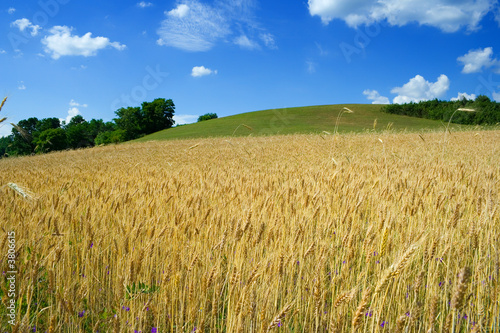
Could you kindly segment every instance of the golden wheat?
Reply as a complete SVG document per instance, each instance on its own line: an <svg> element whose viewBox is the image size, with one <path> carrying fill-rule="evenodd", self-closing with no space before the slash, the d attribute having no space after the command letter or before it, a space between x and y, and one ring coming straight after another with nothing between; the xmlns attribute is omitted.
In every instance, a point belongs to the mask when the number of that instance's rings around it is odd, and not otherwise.
<svg viewBox="0 0 500 333"><path fill-rule="evenodd" d="M400 329L406 332L496 330L499 321L498 231L500 227L500 156L498 131L484 131L479 138L471 132L453 133L447 139L446 155L441 154L442 133L410 134L295 135L291 136L230 138L232 146L225 143L228 138L136 143L0 160L0 218L2 271L7 271L9 232L16 232L16 304L18 329L57 332L201 332L328 332L392 332ZM0 294L4 306L8 301L5 275ZM0 321L1 331L13 331L6 321ZM0 307L0 316L6 319L6 306ZM28 201L22 193L33 195Z"/></svg>

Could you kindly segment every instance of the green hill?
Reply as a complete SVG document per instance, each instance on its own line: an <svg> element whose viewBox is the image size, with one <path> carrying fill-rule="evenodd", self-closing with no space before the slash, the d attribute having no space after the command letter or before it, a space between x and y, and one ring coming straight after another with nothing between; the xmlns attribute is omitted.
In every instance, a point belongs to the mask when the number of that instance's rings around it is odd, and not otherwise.
<svg viewBox="0 0 500 333"><path fill-rule="evenodd" d="M176 139L210 137L260 135L291 134L305 134L327 132L334 133L339 114L345 106L354 112L352 113L343 112L338 123L338 133L355 132L361 132L374 129L374 123L376 119L375 130L384 130L388 128L399 131L406 130L410 131L435 130L443 127L443 122L384 113L380 111L382 105L362 104L343 104L341 105L332 105L286 108L250 112L176 127L157 132L143 137L134 141L142 141ZM452 125L456 128L464 126Z"/></svg>

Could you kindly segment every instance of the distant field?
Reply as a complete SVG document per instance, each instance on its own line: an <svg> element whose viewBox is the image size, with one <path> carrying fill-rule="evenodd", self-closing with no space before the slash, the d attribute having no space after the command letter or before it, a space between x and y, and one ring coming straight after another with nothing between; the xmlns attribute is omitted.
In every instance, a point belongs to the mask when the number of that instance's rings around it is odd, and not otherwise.
<svg viewBox="0 0 500 333"><path fill-rule="evenodd" d="M500 229L500 130L443 133L312 135L196 139L134 143L0 160L0 242L2 271L1 284L0 331L5 332L187 332L498 332L500 287L498 233ZM7 265L8 249L15 242L15 272ZM15 327L8 324L10 300L14 300ZM15 276L14 295L9 295L11 276Z"/></svg>
<svg viewBox="0 0 500 333"><path fill-rule="evenodd" d="M192 138L231 136L265 135L286 134L303 134L320 133L324 131L333 133L339 114L344 106L355 112L351 114L343 113L338 124L338 133L361 132L374 129L374 124L376 120L375 130L384 130L388 128L398 131L430 131L443 128L442 122L438 121L389 114L380 112L381 105L363 104L346 104L344 105L331 105L302 107L268 110L245 113L177 127L165 130L146 136L134 141L140 141ZM452 128L467 128L466 126L452 125ZM252 130L243 126L241 124L249 126Z"/></svg>

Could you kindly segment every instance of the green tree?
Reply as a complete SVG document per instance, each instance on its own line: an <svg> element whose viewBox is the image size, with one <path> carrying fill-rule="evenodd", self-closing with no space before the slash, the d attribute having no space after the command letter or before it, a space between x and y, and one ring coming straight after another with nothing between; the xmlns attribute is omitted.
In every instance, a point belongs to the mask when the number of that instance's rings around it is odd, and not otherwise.
<svg viewBox="0 0 500 333"><path fill-rule="evenodd" d="M151 102L142 102L142 130L144 134L148 134L156 132L164 129L171 128L174 124L173 116L175 112L175 105L171 99L158 98Z"/></svg>
<svg viewBox="0 0 500 333"><path fill-rule="evenodd" d="M33 142L33 136L37 131L37 125L39 121L36 117L32 117L18 122L17 127L13 127L12 130L13 140L9 150L9 154L14 155L26 155L30 154L34 152L35 146Z"/></svg>
<svg viewBox="0 0 500 333"><path fill-rule="evenodd" d="M131 140L139 137L148 134L172 127L174 123L173 117L175 110L175 105L171 99L158 98L151 102L143 102L141 107L133 107L121 108L116 111L117 118L114 119L117 129L125 131L125 140Z"/></svg>
<svg viewBox="0 0 500 333"><path fill-rule="evenodd" d="M119 130L112 131L108 131L99 133L95 139L95 144L98 145L104 144L119 143L125 141L125 136L126 132L123 130L119 129Z"/></svg>
<svg viewBox="0 0 500 333"><path fill-rule="evenodd" d="M57 118L45 118L40 120L39 120L36 126L35 130L38 132L42 132L48 129L54 129L59 128L61 127L61 123L59 119Z"/></svg>
<svg viewBox="0 0 500 333"><path fill-rule="evenodd" d="M66 128L80 124L86 122L86 120L80 115L76 115L70 119L69 123L65 125L65 129Z"/></svg>
<svg viewBox="0 0 500 333"><path fill-rule="evenodd" d="M11 134L10 136L2 137L0 139L0 158L4 157L4 156L8 155L8 152L12 143L13 137Z"/></svg>
<svg viewBox="0 0 500 333"><path fill-rule="evenodd" d="M205 121L207 120L219 118L218 117L216 113L207 113L198 117L197 123L198 122Z"/></svg>
<svg viewBox="0 0 500 333"><path fill-rule="evenodd" d="M114 113L119 117L114 119L117 129L124 131L125 135L125 140L131 140L139 137L141 133L144 133L143 130L141 108L139 107L128 107L119 109Z"/></svg>
<svg viewBox="0 0 500 333"><path fill-rule="evenodd" d="M88 129L90 137L90 139L91 137L94 145L95 143L95 139L99 134L103 132L113 131L117 128L113 122L105 122L101 119L95 120L97 119L93 119L88 122Z"/></svg>
<svg viewBox="0 0 500 333"><path fill-rule="evenodd" d="M71 126L66 127L67 142L69 147L74 149L79 148L91 146L93 145L93 141L90 136L89 129L89 125L86 121L81 123L75 124Z"/></svg>
<svg viewBox="0 0 500 333"><path fill-rule="evenodd" d="M61 128L54 129L48 129L40 133L37 138L35 142L36 146L35 151L38 153L43 153L47 152L52 151L62 150L67 148L67 136L65 130Z"/></svg>

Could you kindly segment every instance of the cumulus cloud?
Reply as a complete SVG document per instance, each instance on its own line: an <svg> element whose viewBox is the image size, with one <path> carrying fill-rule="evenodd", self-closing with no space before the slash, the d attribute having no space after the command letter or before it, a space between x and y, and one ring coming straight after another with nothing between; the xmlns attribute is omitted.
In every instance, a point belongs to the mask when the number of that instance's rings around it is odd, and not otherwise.
<svg viewBox="0 0 500 333"><path fill-rule="evenodd" d="M26 90L26 87L23 81L20 81L18 86L18 90Z"/></svg>
<svg viewBox="0 0 500 333"><path fill-rule="evenodd" d="M180 4L174 9L173 9L166 14L173 17L181 18L185 17L188 13L190 9L188 5L184 4Z"/></svg>
<svg viewBox="0 0 500 333"><path fill-rule="evenodd" d="M500 92L496 93L498 92L493 92L492 97L493 95L493 98L495 101L500 103Z"/></svg>
<svg viewBox="0 0 500 333"><path fill-rule="evenodd" d="M71 35L72 28L65 26L55 26L49 31L51 35L45 36L42 42L45 46L45 52L51 55L52 59L58 59L62 56L85 56L83 57L95 56L99 50L109 47L112 47L118 50L124 50L126 46L117 42L111 42L107 37L92 37L92 33L89 32L82 36Z"/></svg>
<svg viewBox="0 0 500 333"><path fill-rule="evenodd" d="M7 12L9 12L7 13L11 15L17 10L15 8L11 7L10 7Z"/></svg>
<svg viewBox="0 0 500 333"><path fill-rule="evenodd" d="M1 49L0 50L0 54L6 54L7 52L5 50Z"/></svg>
<svg viewBox="0 0 500 333"><path fill-rule="evenodd" d="M370 90L368 89L362 92L367 97L367 99L372 101L372 104L390 104L390 102L388 98L384 96L381 96L378 91L374 90Z"/></svg>
<svg viewBox="0 0 500 333"><path fill-rule="evenodd" d="M209 75L213 74L217 74L217 70L212 70L203 66L196 66L192 68L191 76L194 77L200 77Z"/></svg>
<svg viewBox="0 0 500 333"><path fill-rule="evenodd" d="M86 104L80 104L74 100L72 99L69 104L72 107L83 107L85 108L89 106Z"/></svg>
<svg viewBox="0 0 500 333"><path fill-rule="evenodd" d="M11 23L12 28L13 27L17 27L22 33L26 30L31 30L30 34L31 34L32 37L37 36L39 32L42 28L38 25L34 25L30 20L26 18L22 18L15 21Z"/></svg>
<svg viewBox="0 0 500 333"><path fill-rule="evenodd" d="M424 79L424 77L417 75L401 87L392 88L391 93L397 94L399 95L394 98L393 103L400 104L430 100L443 96L449 90L450 81L447 76L443 74L438 78L436 82L430 82Z"/></svg>
<svg viewBox="0 0 500 333"><path fill-rule="evenodd" d="M251 50L260 48L259 44L251 40L245 35L242 35L238 37L234 40L234 42L237 46L238 45L242 48L248 49Z"/></svg>
<svg viewBox="0 0 500 333"><path fill-rule="evenodd" d="M150 2L140 1L142 2L137 3L137 6L141 8L146 8L151 6L154 5Z"/></svg>
<svg viewBox="0 0 500 333"><path fill-rule="evenodd" d="M79 109L81 107L86 108L87 106L87 104L80 104L76 102L76 101L72 99L69 103L70 108L68 109L68 113L65 119L60 118L60 122L65 121L66 124L68 124L74 116L81 115L81 113Z"/></svg>
<svg viewBox="0 0 500 333"><path fill-rule="evenodd" d="M465 98L467 100L475 100L477 96L474 94L461 93L459 92L457 97L453 98L451 98L451 101L460 101Z"/></svg>
<svg viewBox="0 0 500 333"><path fill-rule="evenodd" d="M164 13L166 17L157 31L159 37L157 44L178 48L187 51L197 52L208 51L219 42L233 41L236 45L248 49L255 49L260 47L258 40L268 48L277 48L273 35L260 28L258 23L254 22L253 13L255 6L255 0L219 0L211 4L203 3L198 0L182 0L172 9ZM240 36L234 36L233 30L236 26Z"/></svg>
<svg viewBox="0 0 500 333"><path fill-rule="evenodd" d="M175 122L175 124L180 125L186 124L193 123L197 121L198 117L197 115L184 115L178 114L180 115L174 115L173 118Z"/></svg>
<svg viewBox="0 0 500 333"><path fill-rule="evenodd" d="M331 20L338 19L344 20L349 26L354 27L364 24L370 24L386 20L390 25L401 26L415 22L421 25L433 26L445 32L454 32L465 26L469 31L478 30L481 19L493 8L496 0L461 1L439 0L408 0L404 1L394 0L308 0L308 6L310 14L319 16L324 24L328 24Z"/></svg>
<svg viewBox="0 0 500 333"><path fill-rule="evenodd" d="M456 59L464 65L462 72L467 74L481 72L485 68L489 68L493 66L498 66L500 63L498 60L493 58L493 51L492 47L489 47L482 49L471 50L466 54Z"/></svg>

